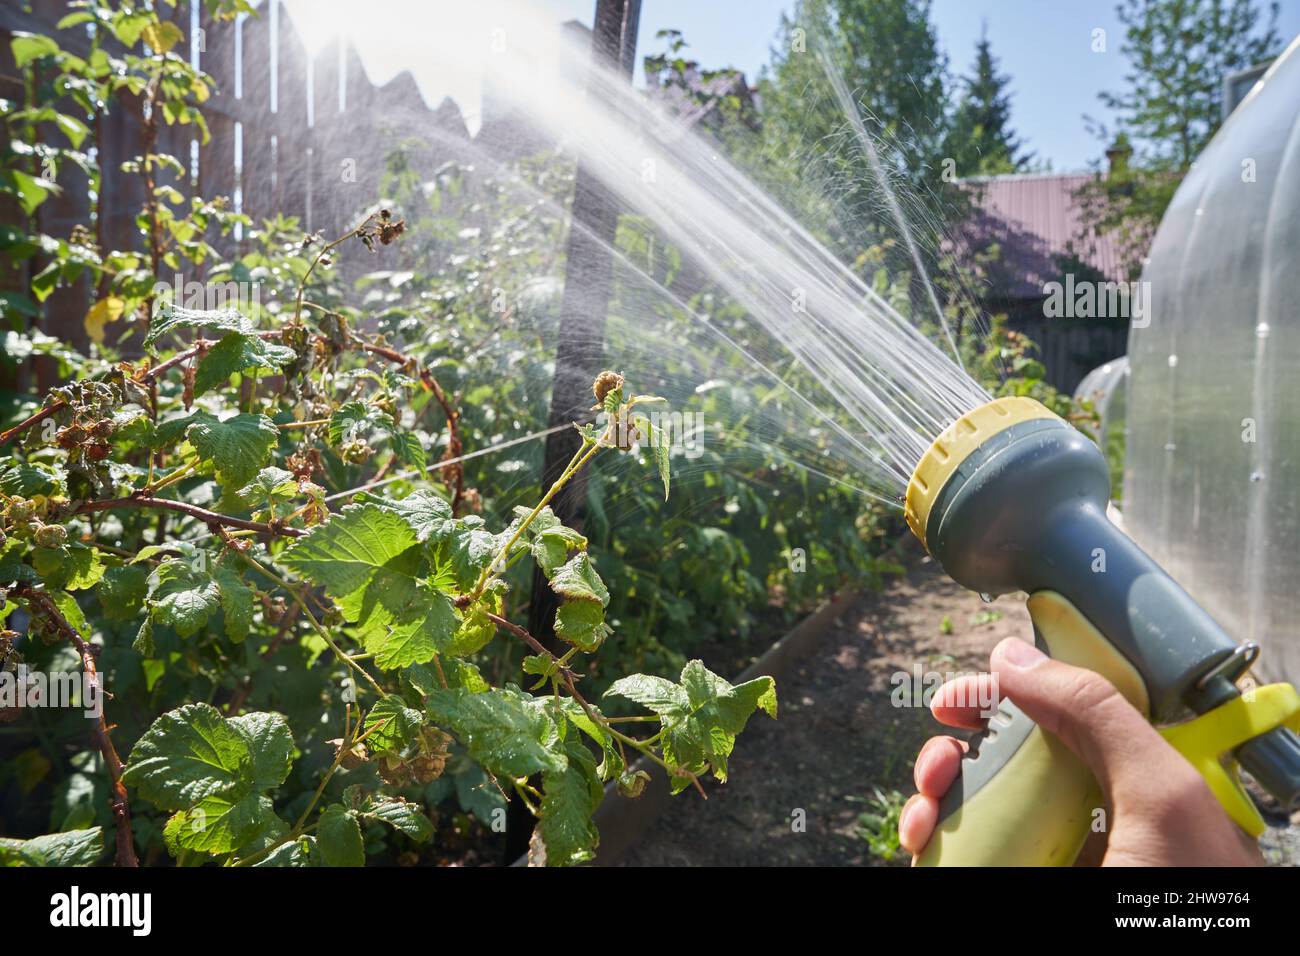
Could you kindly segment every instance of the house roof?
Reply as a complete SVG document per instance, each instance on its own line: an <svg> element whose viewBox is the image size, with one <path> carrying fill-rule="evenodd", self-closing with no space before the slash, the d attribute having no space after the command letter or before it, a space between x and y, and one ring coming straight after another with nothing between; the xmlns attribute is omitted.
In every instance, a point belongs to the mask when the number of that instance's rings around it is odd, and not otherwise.
<svg viewBox="0 0 1300 956"><path fill-rule="evenodd" d="M1118 244L1112 235L1081 237L1080 206L1074 194L1098 173L1038 175L1022 174L970 178L960 181L973 197L975 207L969 219L957 228L953 244L967 257L979 256L996 244L1000 250L999 260L987 270L992 294L1013 298L1041 298L1044 283L1060 279L1069 269L1065 261L1076 260L1100 272L1105 279L1120 281L1125 278Z"/></svg>

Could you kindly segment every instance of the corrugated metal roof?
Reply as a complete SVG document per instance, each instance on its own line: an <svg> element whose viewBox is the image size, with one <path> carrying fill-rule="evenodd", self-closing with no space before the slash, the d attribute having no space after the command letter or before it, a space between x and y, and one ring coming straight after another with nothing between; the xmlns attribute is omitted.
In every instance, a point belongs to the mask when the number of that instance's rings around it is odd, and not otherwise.
<svg viewBox="0 0 1300 956"><path fill-rule="evenodd" d="M956 229L955 243L963 257L978 256L996 244L1002 254L988 274L991 293L1018 298L1041 298L1044 282L1059 281L1068 268L1065 263L1074 258L1099 271L1104 278L1119 281L1124 278L1118 246L1111 235L1081 239L1080 208L1074 194L1095 177L1094 173L1057 175L1019 174L972 178L961 181L974 197L975 208L970 218Z"/></svg>

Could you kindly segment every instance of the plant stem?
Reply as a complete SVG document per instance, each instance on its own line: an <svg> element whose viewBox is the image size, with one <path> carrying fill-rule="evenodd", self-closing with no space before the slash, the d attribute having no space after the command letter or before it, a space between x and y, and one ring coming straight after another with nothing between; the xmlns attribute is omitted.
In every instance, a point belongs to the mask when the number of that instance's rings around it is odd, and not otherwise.
<svg viewBox="0 0 1300 956"><path fill-rule="evenodd" d="M144 496L140 491L130 497L87 502L78 506L71 514L84 514L125 508L158 509L180 512L203 522L211 528L232 527L275 536L298 537L306 533L299 529L281 525L256 522L225 515L179 501Z"/></svg>
<svg viewBox="0 0 1300 956"><path fill-rule="evenodd" d="M292 830L276 843L236 862L232 865L240 867L251 866L265 858L277 849L313 829L316 825L305 826L306 821L319 800L332 777L338 770L345 755L358 744L363 742L373 733L387 724L393 718L386 718L377 722L358 737L349 737L347 732L333 762L324 775L311 800L296 822ZM361 725L359 719L357 727Z"/></svg>
<svg viewBox="0 0 1300 956"><path fill-rule="evenodd" d="M317 253L299 284L297 292L295 310L293 320L294 325L300 324L306 286L320 261L332 250L346 241L356 236L376 218L373 213L347 233L328 243Z"/></svg>
<svg viewBox="0 0 1300 956"><path fill-rule="evenodd" d="M184 465L174 471L166 478L155 483L147 484L139 493L143 495L151 495L181 480L193 472L197 466L197 462L192 462Z"/></svg>
<svg viewBox="0 0 1300 956"><path fill-rule="evenodd" d="M495 557L484 569L468 599L468 604L472 604L479 599L499 565L503 567L506 559L519 539L544 508L564 486L594 455L603 446L604 436L595 441L584 438L584 443L575 454L563 472Z"/></svg>
<svg viewBox="0 0 1300 956"><path fill-rule="evenodd" d="M284 589L301 609L312 627L337 656L341 660L366 679L366 680L381 698L384 694L383 689L366 670L341 649L315 617L298 591L284 579L244 552L234 549L236 553L261 573Z"/></svg>
<svg viewBox="0 0 1300 956"><path fill-rule="evenodd" d="M139 865L132 838L128 793L122 779L123 765L114 747L101 706L94 728L93 735L110 777L111 804L116 836L116 866L133 868ZM106 693L96 667L94 649L66 619L48 594L21 582L11 593L26 598L32 610L37 611L67 637L80 655L85 672L96 687L101 698Z"/></svg>
<svg viewBox="0 0 1300 956"><path fill-rule="evenodd" d="M35 413L13 427L0 434L0 446L5 445L17 435L61 410L67 403L59 400Z"/></svg>

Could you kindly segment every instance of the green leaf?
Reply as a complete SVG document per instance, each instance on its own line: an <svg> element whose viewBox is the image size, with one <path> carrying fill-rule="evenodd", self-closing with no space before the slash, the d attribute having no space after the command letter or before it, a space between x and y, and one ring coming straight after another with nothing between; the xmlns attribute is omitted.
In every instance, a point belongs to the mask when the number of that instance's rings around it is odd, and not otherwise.
<svg viewBox="0 0 1300 956"><path fill-rule="evenodd" d="M441 674L434 668L424 664L412 665L402 670L402 677L416 695L422 698L437 690L444 689L463 689L471 693L481 693L489 689L489 685L475 666L467 661L454 658L442 658L439 662ZM443 686L443 678L446 682L446 687Z"/></svg>
<svg viewBox="0 0 1300 956"><path fill-rule="evenodd" d="M226 719L226 723L244 740L252 759L245 767L245 779L253 788L265 791L279 786L287 778L292 762L293 740L285 718L278 713L266 712L253 712Z"/></svg>
<svg viewBox="0 0 1300 956"><path fill-rule="evenodd" d="M683 719L664 719L663 753L669 765L685 767L698 774L708 767L719 781L727 780L727 760L734 745L734 741L755 709L761 708L772 717L776 716L775 682L768 676L734 687L696 661L690 661L682 673L682 683L690 698L691 713ZM674 788L685 787L685 781L674 779Z"/></svg>
<svg viewBox="0 0 1300 956"><path fill-rule="evenodd" d="M302 482L292 473L281 468L272 466L261 469L254 479L235 493L234 498L240 505L254 511L268 511L271 518L286 518L297 509L297 500L303 497L312 498L323 498L323 489L311 482Z"/></svg>
<svg viewBox="0 0 1300 956"><path fill-rule="evenodd" d="M11 40L11 48L16 67L21 69L36 59L57 54L60 48L56 41L47 36L33 34L25 32L15 32Z"/></svg>
<svg viewBox="0 0 1300 956"><path fill-rule="evenodd" d="M51 599L71 626L79 633L89 638L90 628L84 613L76 599L72 594L64 591L50 591Z"/></svg>
<svg viewBox="0 0 1300 956"><path fill-rule="evenodd" d="M25 840L0 837L0 866L73 867L93 866L98 861L104 850L102 827L88 828L44 835Z"/></svg>
<svg viewBox="0 0 1300 956"><path fill-rule="evenodd" d="M71 590L82 590L95 586L104 575L105 567L98 551L79 542L74 541L62 547L53 549L36 547L32 554L32 564L45 583L52 588Z"/></svg>
<svg viewBox="0 0 1300 956"><path fill-rule="evenodd" d="M599 746L603 753L603 762L596 770L601 780L608 780L623 772L625 765L614 739L607 728L589 716L586 709L574 699L566 697L562 699L561 706L570 722ZM587 704L592 710L594 715L599 715L599 710Z"/></svg>
<svg viewBox="0 0 1300 956"><path fill-rule="evenodd" d="M528 530L532 537L530 547L535 560L549 579L569 560L569 553L574 550L585 551L588 543L586 538L578 532L563 525L547 506L534 519ZM528 515L527 509L519 508L515 511L522 521Z"/></svg>
<svg viewBox="0 0 1300 956"><path fill-rule="evenodd" d="M232 852L256 837L270 822L274 815L273 805L269 797L253 792L240 795L214 795L206 797L192 808L175 813L167 822L164 828L165 843L173 856L179 857L184 849L217 855Z"/></svg>
<svg viewBox="0 0 1300 956"><path fill-rule="evenodd" d="M643 426L653 453L664 489L664 498L668 501L670 485L670 435L663 429L654 427L648 418L643 418L640 422Z"/></svg>
<svg viewBox="0 0 1300 956"><path fill-rule="evenodd" d="M412 741L424 722L424 715L421 711L408 707L399 695L389 694L375 703L365 718L363 726L368 733L365 744L375 753L398 753ZM383 723L380 729L370 732L370 727Z"/></svg>
<svg viewBox="0 0 1300 956"><path fill-rule="evenodd" d="M613 631L605 622L604 608L599 602L586 600L566 600L557 610L554 626L556 636L586 652L594 652Z"/></svg>
<svg viewBox="0 0 1300 956"><path fill-rule="evenodd" d="M483 519L475 514L455 521L448 532L447 536L440 541L436 549L436 556L448 562L460 590L467 591L473 587L480 573L491 564L503 542L485 528Z"/></svg>
<svg viewBox="0 0 1300 956"><path fill-rule="evenodd" d="M134 46L145 29L155 22L154 15L150 12L127 13L123 12L112 18L112 29L114 34L123 46L129 48Z"/></svg>
<svg viewBox="0 0 1300 956"><path fill-rule="evenodd" d="M149 594L153 610L152 617L155 622L173 627L181 637L191 636L205 626L209 618L220 606L221 597L219 585L210 572L196 570L188 560L168 559L155 568L149 579Z"/></svg>
<svg viewBox="0 0 1300 956"><path fill-rule="evenodd" d="M22 581L32 581L37 579L37 571L22 560L26 547L24 542L15 538L9 538L0 548L0 584Z"/></svg>
<svg viewBox="0 0 1300 956"><path fill-rule="evenodd" d="M374 655L376 665L383 669L393 669L426 662L452 644L460 623L451 597L444 592L407 574L385 568L379 570L361 597L342 601L344 617L357 622L357 633L367 652Z"/></svg>
<svg viewBox="0 0 1300 956"><path fill-rule="evenodd" d="M213 310L209 311L188 309L171 303L163 306L151 320L149 331L143 343L146 349L167 335L185 329L209 329L224 332L245 332L252 328L251 323L235 309Z"/></svg>
<svg viewBox="0 0 1300 956"><path fill-rule="evenodd" d="M186 429L186 437L199 453L201 458L214 464L219 482L225 487L236 489L246 485L267 462L279 438L279 430L266 415L241 413L222 420L206 414Z"/></svg>
<svg viewBox="0 0 1300 956"><path fill-rule="evenodd" d="M277 373L286 365L296 360L297 355L292 348L267 342L251 332L235 331L227 334L204 355L197 368L194 384L194 394L199 397L215 387L223 385L230 379L231 375L253 369L259 369Z"/></svg>
<svg viewBox="0 0 1300 956"><path fill-rule="evenodd" d="M17 463L10 461L5 464L0 475L0 491L11 496L32 497L36 495L52 495L58 490L57 478L38 467L24 463Z"/></svg>
<svg viewBox="0 0 1300 956"><path fill-rule="evenodd" d="M95 21L94 14L88 11L82 10L66 15L57 22L56 26L56 30L62 31L71 27Z"/></svg>
<svg viewBox="0 0 1300 956"><path fill-rule="evenodd" d="M24 212L29 216L52 194L60 191L56 183L43 178L35 177L16 169L4 170L4 178L8 180Z"/></svg>
<svg viewBox="0 0 1300 956"><path fill-rule="evenodd" d="M494 774L511 778L524 777L542 771L561 771L568 765L563 755L553 752L551 746L558 737L558 730L553 719L546 711L546 702L511 688L494 688L480 694L462 689L433 691L427 698L428 713L435 723L453 731L475 760Z"/></svg>
<svg viewBox="0 0 1300 956"><path fill-rule="evenodd" d="M415 805L399 799L386 797L377 799L362 810L363 816L373 818L388 824L418 843L428 842L434 834L434 827L426 815Z"/></svg>
<svg viewBox="0 0 1300 956"><path fill-rule="evenodd" d="M408 466L416 469L422 476L427 477L427 451L416 434L412 431L396 426L384 428L388 435L391 448L399 461Z"/></svg>
<svg viewBox="0 0 1300 956"><path fill-rule="evenodd" d="M90 130L86 123L76 117L61 113L57 113L55 117L55 123L64 134L74 149L79 149L82 143L89 134Z"/></svg>
<svg viewBox="0 0 1300 956"><path fill-rule="evenodd" d="M599 602L602 607L609 603L609 593L590 561L589 555L581 552L554 572L550 582L553 591L567 598Z"/></svg>
<svg viewBox="0 0 1300 956"><path fill-rule="evenodd" d="M138 790L140 796L164 810L183 810L195 805L208 796L226 793L247 782L246 768L251 758L246 739L210 705L196 702L161 715L134 745L123 779Z"/></svg>
<svg viewBox="0 0 1300 956"><path fill-rule="evenodd" d="M225 621L225 631L230 640L239 643L245 639L251 628L253 616L254 593L236 572L225 565L221 565L215 570L214 577L219 590L220 603Z"/></svg>
<svg viewBox="0 0 1300 956"><path fill-rule="evenodd" d="M312 836L301 836L296 840L282 844L264 858L253 865L255 867L301 867L316 866L322 863L316 838Z"/></svg>
<svg viewBox="0 0 1300 956"><path fill-rule="evenodd" d="M771 677L763 677L735 686L710 671L699 660L692 660L682 671L680 684L647 675L633 675L615 682L605 694L627 697L660 715L663 731L663 750L665 761L673 768L682 768L697 775L711 769L717 779L725 781L727 777L727 761L737 737L755 710L760 709L775 719L777 712L775 684ZM671 784L675 792L688 785L688 778L675 776Z"/></svg>
<svg viewBox="0 0 1300 956"><path fill-rule="evenodd" d="M340 804L332 804L321 814L316 833L317 842L324 865L334 867L359 867L365 864L364 844L356 816Z"/></svg>
<svg viewBox="0 0 1300 956"><path fill-rule="evenodd" d="M141 31L141 35L147 45L156 53L165 53L184 40L184 34L176 24L168 20L159 20L148 25Z"/></svg>
<svg viewBox="0 0 1300 956"><path fill-rule="evenodd" d="M395 513L370 504L347 506L327 522L314 528L279 556L282 565L325 589L336 599L346 599L365 589L378 571L416 544L416 534L405 520Z"/></svg>
<svg viewBox="0 0 1300 956"><path fill-rule="evenodd" d="M489 610L480 603L472 607L460 620L452 639L445 649L445 653L454 657L464 657L479 651L491 641L496 634L497 626L488 616ZM497 612L499 601L494 607L493 613ZM492 600L486 595L484 600Z"/></svg>
<svg viewBox="0 0 1300 956"><path fill-rule="evenodd" d="M363 402L351 401L340 406L331 414L327 429L327 437L330 445L336 447L355 437L366 437L373 423L375 410Z"/></svg>
<svg viewBox="0 0 1300 956"><path fill-rule="evenodd" d="M275 500L289 500L296 496L298 491L298 480L293 473L278 467L272 466L260 469L254 479L236 493L239 500L247 506L265 505Z"/></svg>
<svg viewBox="0 0 1300 956"><path fill-rule="evenodd" d="M538 829L546 851L547 866L564 866L575 865L592 859L599 840L599 833L591 818L603 798L603 788L596 772L595 764L585 746L578 740L566 745L567 766L562 770L544 772L543 777L543 792Z"/></svg>
<svg viewBox="0 0 1300 956"><path fill-rule="evenodd" d="M153 623L151 617L146 617L142 623L132 644L132 649L144 657L151 658L155 656L156 650L153 634Z"/></svg>
<svg viewBox="0 0 1300 956"><path fill-rule="evenodd" d="M374 654L378 666L387 669L425 662L450 645L460 623L450 595L411 574L418 552L407 553L416 543L416 532L400 514L369 504L349 506L301 539L281 556L281 563L324 588L339 601L345 618L357 625L357 633L369 653Z"/></svg>
<svg viewBox="0 0 1300 956"><path fill-rule="evenodd" d="M96 591L105 616L111 620L130 620L139 613L147 596L150 571L146 566L131 564L108 568L99 582Z"/></svg>
<svg viewBox="0 0 1300 956"><path fill-rule="evenodd" d="M757 709L761 709L774 719L777 715L777 702L774 680L770 677L762 677L734 686L709 670L698 660L693 660L686 665L681 674L681 682L688 694L693 709L697 714L709 708L716 717L718 726L734 734L741 732L749 716Z"/></svg>
<svg viewBox="0 0 1300 956"><path fill-rule="evenodd" d="M161 715L135 744L122 778L144 798L164 810L190 810L209 797L224 796L232 806L250 792L264 792L280 785L289 773L293 743L285 718L279 714L258 712L227 719L208 703L193 703Z"/></svg>
<svg viewBox="0 0 1300 956"><path fill-rule="evenodd" d="M403 517L414 531L418 542L425 542L431 538L440 539L450 534L456 523L452 516L449 503L427 489L421 489L413 492L404 499L390 500L363 492L355 496L354 501L358 504L371 504Z"/></svg>
<svg viewBox="0 0 1300 956"><path fill-rule="evenodd" d="M690 700L686 690L668 679L652 675L634 674L615 681L602 696L623 696L663 717L677 718L686 716L690 709Z"/></svg>

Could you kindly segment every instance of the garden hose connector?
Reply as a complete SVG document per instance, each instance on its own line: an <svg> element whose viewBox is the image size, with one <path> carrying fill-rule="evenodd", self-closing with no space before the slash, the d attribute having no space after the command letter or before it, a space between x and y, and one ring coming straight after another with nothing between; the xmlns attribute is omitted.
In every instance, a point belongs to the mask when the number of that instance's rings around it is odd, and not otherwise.
<svg viewBox="0 0 1300 956"><path fill-rule="evenodd" d="M1300 698L1288 684L1260 688L1243 698L1236 683L1253 662L1259 648L1234 641L1177 583L1106 517L1110 474L1104 456L1086 436L1032 398L1013 397L994 400L962 416L934 441L915 469L907 489L905 513L909 526L941 566L958 584L987 596L1026 591L1038 647L1055 658L1103 674L1196 767L1231 817L1248 833L1258 836L1265 824L1237 777L1238 764L1288 809L1300 806ZM1055 737L1039 729L1011 700L1004 700L961 763L961 773L941 803L938 826L917 863L951 865L1070 865L1101 820L1102 795L1089 769Z"/></svg>

